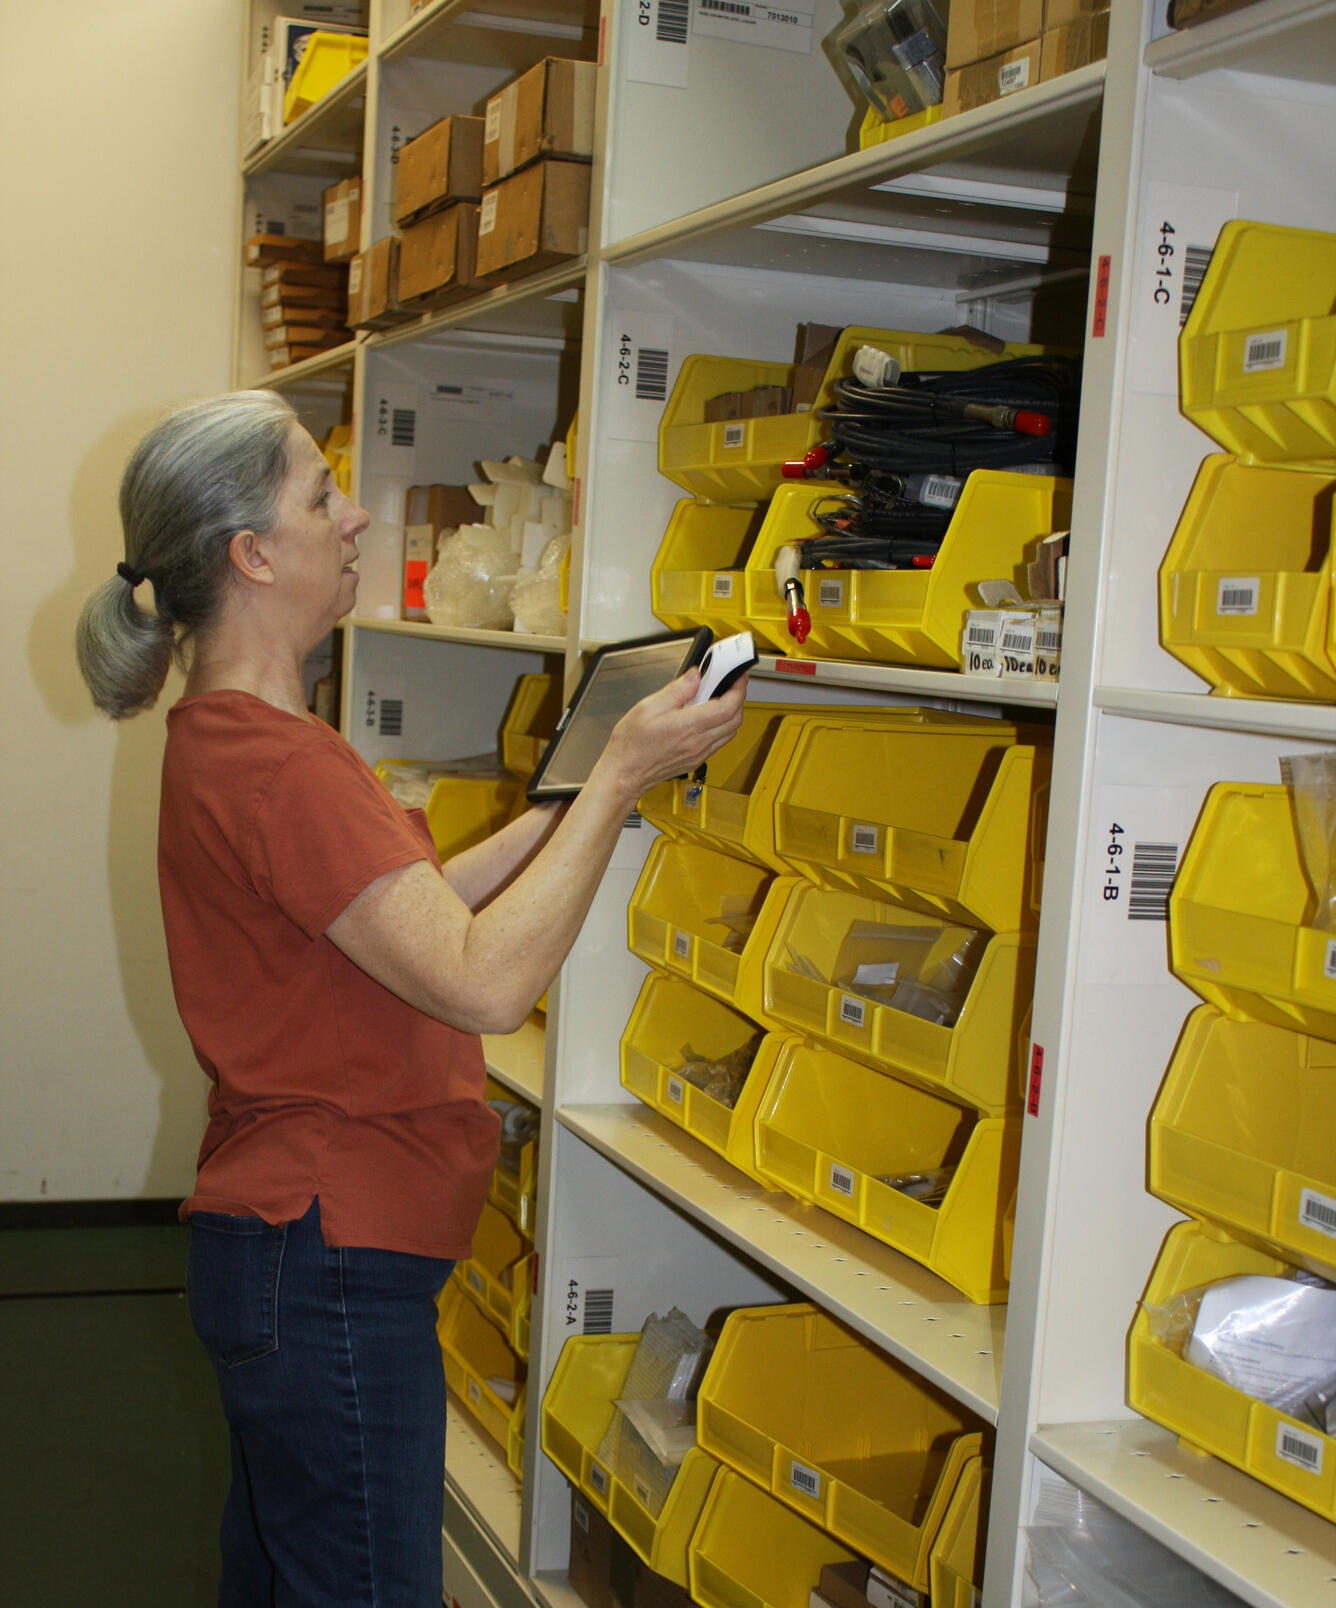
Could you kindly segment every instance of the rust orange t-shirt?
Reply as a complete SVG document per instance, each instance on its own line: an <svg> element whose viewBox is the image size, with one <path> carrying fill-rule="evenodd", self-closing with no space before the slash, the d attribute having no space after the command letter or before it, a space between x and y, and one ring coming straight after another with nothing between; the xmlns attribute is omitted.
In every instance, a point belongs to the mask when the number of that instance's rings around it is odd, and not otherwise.
<svg viewBox="0 0 1336 1608"><path fill-rule="evenodd" d="M388 871L418 860L438 863L422 811L404 811L339 734L240 691L222 690L182 699L168 713L159 826L160 887L175 999L196 1055L212 1084L195 1194L181 1207L284 1221L300 1218L318 1194L325 1241L336 1246L368 1246L443 1258L465 1258L498 1154L498 1119L485 1105L485 1071L480 1041L415 1009L360 970L323 934L360 891Z"/></svg>

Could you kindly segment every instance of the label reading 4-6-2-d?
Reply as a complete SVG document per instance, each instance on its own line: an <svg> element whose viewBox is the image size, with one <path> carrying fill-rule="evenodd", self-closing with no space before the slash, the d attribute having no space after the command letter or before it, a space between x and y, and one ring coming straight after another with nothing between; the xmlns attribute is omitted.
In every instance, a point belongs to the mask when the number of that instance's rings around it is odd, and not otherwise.
<svg viewBox="0 0 1336 1608"><path fill-rule="evenodd" d="M1109 828L1103 869L1103 898L1105 902L1117 902L1121 896L1122 884L1122 868L1121 861L1124 851L1123 843L1124 829L1115 822Z"/></svg>

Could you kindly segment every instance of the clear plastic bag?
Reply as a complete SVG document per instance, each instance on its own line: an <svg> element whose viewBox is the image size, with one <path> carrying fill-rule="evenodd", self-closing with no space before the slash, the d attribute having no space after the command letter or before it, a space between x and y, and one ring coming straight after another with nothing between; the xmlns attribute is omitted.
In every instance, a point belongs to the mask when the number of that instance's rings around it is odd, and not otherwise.
<svg viewBox="0 0 1336 1608"><path fill-rule="evenodd" d="M748 1041L725 1056L716 1059L697 1054L689 1043L683 1046L681 1053L680 1076L711 1098L732 1110L740 1097L763 1034L759 1029Z"/></svg>
<svg viewBox="0 0 1336 1608"><path fill-rule="evenodd" d="M1316 754L1284 756L1279 761L1282 781L1289 791L1304 872L1314 896L1314 913L1306 924L1324 931L1336 931L1336 753L1325 752Z"/></svg>
<svg viewBox="0 0 1336 1608"><path fill-rule="evenodd" d="M902 927L873 923L856 923L846 936L832 981L841 989L938 1025L954 1026L960 1015L990 935L982 930L959 926Z"/></svg>
<svg viewBox="0 0 1336 1608"><path fill-rule="evenodd" d="M508 536L486 525L465 525L441 542L437 560L424 581L424 601L430 619L436 625L490 629L511 629L514 621L510 598L520 560L511 549Z"/></svg>
<svg viewBox="0 0 1336 1608"><path fill-rule="evenodd" d="M520 573L515 580L510 597L516 628L538 635L560 635L564 633L566 617L560 601L562 563L571 543L571 534L567 532L552 539L543 550L536 569Z"/></svg>
<svg viewBox="0 0 1336 1608"><path fill-rule="evenodd" d="M845 20L821 42L830 62L856 104L863 96L886 122L894 122L942 102L945 76L946 25L933 0L865 0L849 8Z"/></svg>

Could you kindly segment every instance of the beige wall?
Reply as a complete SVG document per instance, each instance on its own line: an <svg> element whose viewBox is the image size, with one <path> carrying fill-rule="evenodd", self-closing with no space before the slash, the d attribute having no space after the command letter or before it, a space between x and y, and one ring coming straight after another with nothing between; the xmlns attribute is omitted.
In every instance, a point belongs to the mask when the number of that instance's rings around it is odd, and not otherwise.
<svg viewBox="0 0 1336 1608"><path fill-rule="evenodd" d="M0 1200L165 1196L188 1191L202 1122L204 1082L174 1012L157 903L155 864L157 776L163 736L162 708L117 727L94 715L71 655L72 626L84 596L123 556L114 495L131 444L154 417L176 401L228 386L235 251L242 0L63 0L62 5L6 4L0 87L0 142L7 241L0 259L0 474L2 521L4 748L0 787Z"/></svg>

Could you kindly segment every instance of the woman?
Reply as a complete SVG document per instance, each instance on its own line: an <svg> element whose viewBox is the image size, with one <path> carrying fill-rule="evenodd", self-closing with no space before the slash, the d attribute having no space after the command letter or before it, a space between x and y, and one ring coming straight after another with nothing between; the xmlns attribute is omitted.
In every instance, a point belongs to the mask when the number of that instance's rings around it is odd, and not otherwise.
<svg viewBox="0 0 1336 1608"><path fill-rule="evenodd" d="M579 930L628 811L653 782L689 771L737 731L744 692L693 708L694 670L622 719L582 793L570 806L535 809L441 868L421 811L402 811L346 742L307 712L301 671L309 652L355 603L357 543L369 517L339 491L315 443L276 394L243 391L173 412L135 450L120 488L126 559L86 606L77 633L80 665L98 707L121 719L155 702L174 654L189 649L185 696L169 711L159 823L159 875L173 985L180 1013L212 1088L195 1192L181 1210L191 1223L187 1284L192 1320L216 1367L231 1438L232 1484L222 1526L222 1608L276 1605L438 1608L445 1403L434 1303L455 1259L466 1256L498 1150L478 1035L515 1030L550 983ZM151 581L155 612L140 610L133 593Z"/></svg>

